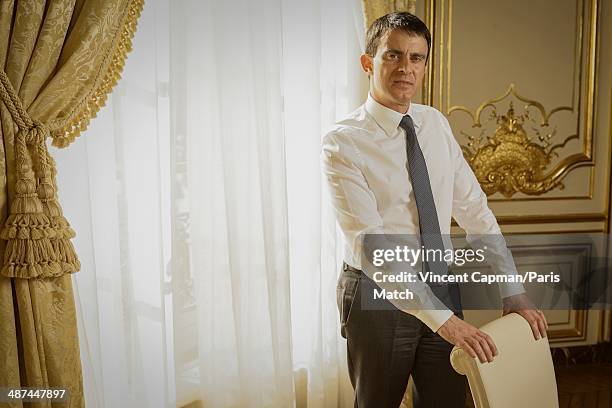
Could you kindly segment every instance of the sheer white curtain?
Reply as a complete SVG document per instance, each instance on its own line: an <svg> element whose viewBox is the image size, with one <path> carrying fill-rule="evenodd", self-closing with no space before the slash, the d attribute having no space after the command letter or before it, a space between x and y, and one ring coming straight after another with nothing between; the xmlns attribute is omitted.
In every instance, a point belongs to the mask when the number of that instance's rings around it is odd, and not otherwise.
<svg viewBox="0 0 612 408"><path fill-rule="evenodd" d="M339 239L321 183L319 157L321 136L335 120L356 107L363 98L365 86L358 61L364 33L360 0L304 1L291 0L189 1L151 0L146 4L122 81L85 135L66 151L55 151L59 168L60 193L66 213L78 232L76 243L84 268L76 277L82 354L88 407L153 407L180 406L199 400L206 407L331 407L352 405L352 392L346 371L345 350L339 335L335 291L338 268Z"/></svg>
<svg viewBox="0 0 612 408"><path fill-rule="evenodd" d="M74 277L87 407L164 407L173 404L174 394L172 301L171 280L169 265L171 253L171 191L168 78L168 4L150 1L145 6L134 43L134 49L128 59L123 78L87 132L67 150L52 149L58 165L59 194L66 211L66 215L77 231L75 243L82 265L81 271Z"/></svg>

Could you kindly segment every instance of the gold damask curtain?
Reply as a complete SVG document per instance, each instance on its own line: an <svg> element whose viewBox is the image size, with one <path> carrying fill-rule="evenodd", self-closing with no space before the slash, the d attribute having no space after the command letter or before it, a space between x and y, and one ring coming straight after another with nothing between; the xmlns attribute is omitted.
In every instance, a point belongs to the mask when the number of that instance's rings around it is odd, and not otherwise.
<svg viewBox="0 0 612 408"><path fill-rule="evenodd" d="M48 152L46 141L50 137L55 146L66 147L82 132L102 105L119 78L144 0L0 0L0 134L3 142L0 146L0 252L5 254L0 273L0 387L68 388L71 395L70 404L48 403L34 406L84 407L82 379L71 274L79 270L80 265L71 242L74 232L63 215L57 197L54 162ZM8 406L20 407L29 405L18 401Z"/></svg>

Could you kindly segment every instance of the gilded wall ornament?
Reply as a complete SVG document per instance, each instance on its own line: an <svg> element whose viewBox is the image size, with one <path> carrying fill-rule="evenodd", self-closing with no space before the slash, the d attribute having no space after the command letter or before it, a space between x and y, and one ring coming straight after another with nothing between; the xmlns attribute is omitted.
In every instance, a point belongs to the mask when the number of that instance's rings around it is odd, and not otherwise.
<svg viewBox="0 0 612 408"><path fill-rule="evenodd" d="M478 136L461 131L468 139L467 145L462 147L463 153L473 170L485 193L489 195L499 192L508 198L519 192L529 195L541 195L555 188L563 189L562 178L566 172L555 168L550 168L554 158L559 156L556 150L563 147L572 139L578 139L577 135L568 136L561 143L553 144L556 128L550 129L549 119L552 114L564 110L572 110L568 107L556 108L547 113L542 104L522 97L516 93L513 83L504 95L484 103L473 113L464 107L454 107L449 114L458 109L470 114L473 121L472 127L482 129ZM511 95L526 103L521 114L516 113L512 100L505 113L499 113L499 104ZM488 108L491 110L484 127L481 120L482 112ZM534 108L542 118L539 122L534 121L530 108ZM493 122L495 127L491 130Z"/></svg>

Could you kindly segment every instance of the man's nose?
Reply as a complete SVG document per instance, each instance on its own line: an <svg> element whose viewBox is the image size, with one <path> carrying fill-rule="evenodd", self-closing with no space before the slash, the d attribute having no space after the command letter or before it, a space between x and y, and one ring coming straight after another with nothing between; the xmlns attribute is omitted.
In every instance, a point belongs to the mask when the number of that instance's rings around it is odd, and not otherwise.
<svg viewBox="0 0 612 408"><path fill-rule="evenodd" d="M399 69L401 72L410 74L414 74L414 64L412 64L409 57L407 56L403 56L400 60L400 64Z"/></svg>

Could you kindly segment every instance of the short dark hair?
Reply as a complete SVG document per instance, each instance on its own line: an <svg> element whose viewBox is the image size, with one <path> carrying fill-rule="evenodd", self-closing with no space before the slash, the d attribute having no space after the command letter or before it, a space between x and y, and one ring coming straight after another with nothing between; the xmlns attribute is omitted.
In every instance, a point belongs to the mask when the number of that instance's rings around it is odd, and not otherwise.
<svg viewBox="0 0 612 408"><path fill-rule="evenodd" d="M375 56L381 38L388 32L395 29L402 30L410 34L420 36L426 40L428 47L428 58L431 46L431 34L425 23L413 14L406 12L394 12L385 15L375 20L369 28L366 35L366 46L365 50L367 55Z"/></svg>

